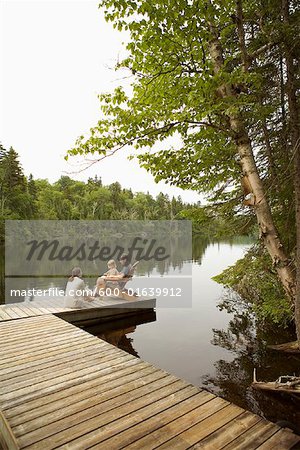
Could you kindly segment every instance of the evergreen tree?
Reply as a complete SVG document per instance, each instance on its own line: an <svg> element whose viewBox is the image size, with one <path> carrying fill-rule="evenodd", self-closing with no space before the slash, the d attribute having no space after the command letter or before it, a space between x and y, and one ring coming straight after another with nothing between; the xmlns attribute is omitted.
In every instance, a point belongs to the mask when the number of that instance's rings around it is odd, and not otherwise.
<svg viewBox="0 0 300 450"><path fill-rule="evenodd" d="M27 181L20 164L18 154L12 147L7 151L5 151L2 146L1 152L0 169L0 175L1 179L0 183L1 189L0 196L1 200L1 219L10 218L29 218L32 211L30 204L30 196L27 191Z"/></svg>

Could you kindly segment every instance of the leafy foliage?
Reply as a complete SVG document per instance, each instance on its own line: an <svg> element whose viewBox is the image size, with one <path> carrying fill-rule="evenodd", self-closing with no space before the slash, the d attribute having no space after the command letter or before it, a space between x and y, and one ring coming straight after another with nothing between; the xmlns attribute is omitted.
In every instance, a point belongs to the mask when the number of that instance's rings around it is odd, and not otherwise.
<svg viewBox="0 0 300 450"><path fill-rule="evenodd" d="M236 145L239 136L234 136L230 124L230 116L240 117L250 140L258 176L262 181L272 219L279 233L280 239L292 260L295 247L295 204L293 186L293 150L291 142L291 125L287 91L287 63L284 49L288 46L293 61L298 95L300 88L299 51L300 5L296 0L288 1L289 23L284 22L282 3L277 1L255 2L251 0L176 0L160 1L132 0L128 3L121 0L102 0L100 7L104 9L106 17L118 30L127 30L131 38L127 46L128 56L116 66L127 70L134 76L129 95L121 86L111 93L103 93L99 96L102 116L88 137L81 136L67 156L97 154L100 160L129 146L135 150L141 165L153 174L156 180L165 180L173 185L196 190L206 194L210 205L206 208L190 210L184 213L185 217L191 217L200 229L211 221L232 232L254 229L254 210L245 205L245 189L241 182L242 178L241 158ZM280 314L289 316L290 312L283 294L273 286L278 284L274 276L270 282L266 271L265 290L260 303L262 315L281 320ZM215 71L212 53L212 41L222 49L221 70ZM259 278L261 258L272 273L271 262L262 251L253 270ZM235 95L219 95L224 86L230 86ZM278 300L271 304L271 297Z"/></svg>
<svg viewBox="0 0 300 450"><path fill-rule="evenodd" d="M31 174L28 179L24 174L19 162L17 153L11 148L8 152L1 146L0 173L0 200L2 228L1 236L3 236L3 219L65 219L69 220L92 219L98 220L113 219L148 220L154 220L161 219L170 220L183 218L183 211L190 209L192 205L183 202L181 198L169 198L167 194L159 193L155 199L148 193L139 192L134 194L130 189L123 189L118 182L113 183L108 186L103 186L101 180L96 176L86 182L76 181L67 176L63 176L56 182L51 184L46 180L40 179L34 180Z"/></svg>
<svg viewBox="0 0 300 450"><path fill-rule="evenodd" d="M153 174L156 180L166 180L173 185L206 193L210 202L221 206L218 215L225 211L225 221L231 207L231 216L244 214L248 221L253 212L243 206L242 175L239 159L228 121L228 114L232 111L238 112L243 119L251 139L259 174L264 183L274 218L280 231L284 231L283 240L289 251L295 246L295 228L290 226L286 234L286 224L293 222L294 208L291 157L289 121L286 93L286 72L283 47L287 41L297 62L300 56L298 43L300 7L298 2L290 0L291 25L287 26L282 20L281 3L272 1L261 3L245 0L242 4L242 16L238 18L237 1L213 0L209 1L191 0L171 0L167 2L139 0L125 2L118 0L103 0L100 4L108 21L119 30L126 30L131 37L127 46L128 56L115 67L130 71L134 75L130 95L120 86L111 93L103 93L99 95L102 116L89 137L81 136L77 141L75 147L68 152L68 156L74 155L99 154L99 160L128 146L135 149L141 165ZM223 70L214 73L210 50L212 32L209 25L212 21L216 27L219 43L223 50ZM222 98L219 94L219 88L226 83L231 85L237 94L232 98ZM245 49L241 44L239 35L241 25L244 33ZM245 71L245 51L247 67Z"/></svg>
<svg viewBox="0 0 300 450"><path fill-rule="evenodd" d="M286 298L282 287L278 280L275 270L272 270L268 254L261 248L254 246L247 254L244 258L239 260L235 265L228 268L221 274L214 277L214 280L236 290L242 297L250 302L259 319L283 325L289 324L293 317L293 309L290 302Z"/></svg>

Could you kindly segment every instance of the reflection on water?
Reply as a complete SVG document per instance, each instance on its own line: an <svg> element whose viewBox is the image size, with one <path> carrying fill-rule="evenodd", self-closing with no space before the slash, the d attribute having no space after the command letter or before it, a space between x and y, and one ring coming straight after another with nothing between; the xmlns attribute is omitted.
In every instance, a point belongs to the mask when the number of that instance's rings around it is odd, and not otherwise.
<svg viewBox="0 0 300 450"><path fill-rule="evenodd" d="M192 242L192 260L190 260L189 250L190 246L186 240L187 236L173 237L169 240L165 240L164 244L171 257L166 261L141 261L136 270L136 275L147 277L163 276L190 275L191 263L200 264L208 246L211 245L211 241L206 237L195 237ZM11 289L23 291L29 291L33 289L64 289L69 273L66 273L64 278L57 276L58 271L53 266L50 269L46 259L39 262L38 269L34 272L36 277L21 277L11 278L7 277L5 282L5 272L4 247L0 245L0 303L14 303L24 301L24 296L15 296L11 299L10 292ZM246 237L238 237L226 243L229 247L246 246L250 244L251 240ZM97 261L95 271L97 276L103 274L107 269L107 264L103 261ZM97 277L95 275L90 275L86 273L82 265L85 281L93 288ZM121 242L125 247L129 245L131 241L123 238ZM224 243L215 243L215 245L224 245ZM223 257L225 262L227 257L224 253ZM34 298L27 298L28 302ZM71 267L65 270L71 271ZM16 273L22 273L22 269L20 271ZM176 241L181 240L180 244ZM39 276L39 273L44 274Z"/></svg>
<svg viewBox="0 0 300 450"><path fill-rule="evenodd" d="M134 356L139 357L138 353L133 346L133 338L129 335L133 333L140 324L144 324L156 321L156 314L154 310L143 310L138 315L134 314L125 316L115 320L112 322L104 322L89 325L83 324L81 327L91 334L121 349Z"/></svg>
<svg viewBox="0 0 300 450"><path fill-rule="evenodd" d="M255 317L250 315L246 307L242 305L238 298L228 292L223 298L227 307L229 303L228 295L231 300L230 306L231 318L226 329L213 329L213 335L212 344L231 352L234 356L234 360L221 359L215 363L215 374L207 374L203 379L203 385L218 394L243 407L262 415L275 422L279 420L286 420L300 427L300 398L284 394L267 393L255 390L250 387L253 377L253 367L257 368L258 381L277 379L279 375L292 374L299 374L300 368L300 356L290 355L273 351L267 349L267 345L282 342L287 342L295 337L287 330L280 330L276 327L263 327L256 323ZM225 306L223 300L221 307Z"/></svg>
<svg viewBox="0 0 300 450"><path fill-rule="evenodd" d="M207 239L197 238L193 240L193 261L189 261L193 267L193 308L159 308L159 300L156 315L143 312L138 316L108 324L90 326L87 331L126 351L170 372L198 386L202 386L234 403L274 421L287 420L295 424L300 424L300 400L293 397L287 397L255 391L250 387L255 366L259 380L275 380L279 375L300 374L300 358L295 355L280 354L266 349L267 344L287 341L295 338L291 334L276 327L269 329L258 325L238 296L231 291L227 291L211 279L242 256L251 242L243 237L230 242L211 242Z"/></svg>
<svg viewBox="0 0 300 450"><path fill-rule="evenodd" d="M127 336L129 334L134 332L136 328L135 326L131 326L133 327L128 327L123 329L113 330L109 332L99 334L98 337L115 346L123 350L132 355L137 357L139 356L137 352L135 350L132 345L133 339Z"/></svg>
<svg viewBox="0 0 300 450"><path fill-rule="evenodd" d="M118 261L124 250L130 254L132 261L142 260L140 269L146 274L152 273L154 269L161 275L168 273L171 269L176 269L179 273L184 261L192 259L191 230L191 224L187 221L100 221L51 221L11 221L7 229L6 240L6 274L12 276L50 276L54 277L65 276L71 269L70 265L76 265L79 261L84 274L96 277L107 270L107 261L111 259Z"/></svg>

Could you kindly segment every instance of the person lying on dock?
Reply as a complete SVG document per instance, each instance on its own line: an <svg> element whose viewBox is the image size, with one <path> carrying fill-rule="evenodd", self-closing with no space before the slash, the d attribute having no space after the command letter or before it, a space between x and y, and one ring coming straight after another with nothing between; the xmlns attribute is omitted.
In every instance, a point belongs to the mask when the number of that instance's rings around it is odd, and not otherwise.
<svg viewBox="0 0 300 450"><path fill-rule="evenodd" d="M68 308L79 308L86 307L88 302L92 302L95 298L86 294L86 286L84 281L82 278L82 271L80 267L73 267L71 275L68 280L65 292L64 301L64 306Z"/></svg>

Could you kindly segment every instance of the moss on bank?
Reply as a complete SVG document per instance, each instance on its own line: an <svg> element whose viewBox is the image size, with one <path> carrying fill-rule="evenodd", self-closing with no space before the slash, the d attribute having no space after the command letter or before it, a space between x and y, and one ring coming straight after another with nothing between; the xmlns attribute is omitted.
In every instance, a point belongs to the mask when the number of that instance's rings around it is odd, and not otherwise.
<svg viewBox="0 0 300 450"><path fill-rule="evenodd" d="M217 282L232 288L237 292L245 299L251 303L254 311L257 315L258 319L286 326L291 322L293 315L293 310L289 301L286 297L282 287L278 280L276 272L272 267L271 259L264 249L254 244L244 257L218 275L212 278Z"/></svg>

